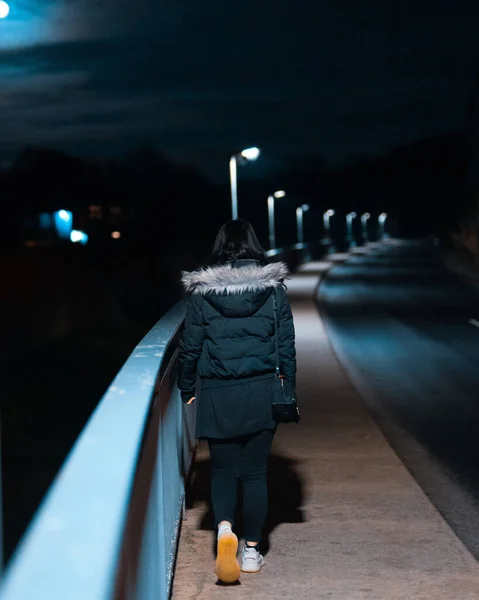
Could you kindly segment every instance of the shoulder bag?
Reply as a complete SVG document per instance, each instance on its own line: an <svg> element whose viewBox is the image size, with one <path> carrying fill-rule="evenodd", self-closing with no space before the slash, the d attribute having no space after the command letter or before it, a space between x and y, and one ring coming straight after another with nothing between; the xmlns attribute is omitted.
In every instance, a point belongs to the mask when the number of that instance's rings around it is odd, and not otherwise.
<svg viewBox="0 0 479 600"><path fill-rule="evenodd" d="M274 319L275 351L275 375L273 387L274 387L272 406L273 418L279 423L289 423L293 422L298 423L300 420L300 414L294 390L290 380L281 374L280 366L279 343L279 323L276 290L274 290L272 295L273 297Z"/></svg>

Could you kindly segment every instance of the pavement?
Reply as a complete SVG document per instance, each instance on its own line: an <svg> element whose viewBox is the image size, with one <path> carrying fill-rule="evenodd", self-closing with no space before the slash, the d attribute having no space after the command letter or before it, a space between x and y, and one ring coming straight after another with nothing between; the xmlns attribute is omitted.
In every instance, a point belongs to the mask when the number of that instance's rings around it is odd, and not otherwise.
<svg viewBox="0 0 479 600"><path fill-rule="evenodd" d="M304 265L290 283L289 292L295 321L298 358L298 395L302 412L302 424L280 426L274 445L270 471L270 510L265 539L267 564L259 575L243 574L237 586L219 586L214 575L214 538L208 488L209 467L207 449L201 444L191 478L186 514L181 533L173 592L173 600L258 597L266 599L313 600L479 600L479 569L476 561L432 504L388 443L334 353L315 302L316 290L321 275L336 261L342 262L346 256L333 256L324 261Z"/></svg>

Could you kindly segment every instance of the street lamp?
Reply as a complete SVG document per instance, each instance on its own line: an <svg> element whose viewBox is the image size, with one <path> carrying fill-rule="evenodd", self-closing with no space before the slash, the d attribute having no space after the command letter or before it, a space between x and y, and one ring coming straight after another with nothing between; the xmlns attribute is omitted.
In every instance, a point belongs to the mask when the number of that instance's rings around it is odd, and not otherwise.
<svg viewBox="0 0 479 600"><path fill-rule="evenodd" d="M0 0L0 19L5 19L3 18L9 17L8 16L10 12L10 8L7 2L3 0Z"/></svg>
<svg viewBox="0 0 479 600"><path fill-rule="evenodd" d="M361 218L363 237L366 238L368 237L367 222L370 218L371 217L370 213L364 213L361 217Z"/></svg>
<svg viewBox="0 0 479 600"><path fill-rule="evenodd" d="M383 213L379 215L378 220L380 227L381 237L385 237L385 223L387 219L387 214L385 213Z"/></svg>
<svg viewBox="0 0 479 600"><path fill-rule="evenodd" d="M278 190L268 197L268 212L269 234L269 242L271 250L275 249L276 244L275 229L275 220L274 216L275 204L275 199L285 197L286 193L284 190Z"/></svg>
<svg viewBox="0 0 479 600"><path fill-rule="evenodd" d="M335 210L329 209L323 214L323 218L324 226L326 237L329 237L330 227L330 218L335 214Z"/></svg>
<svg viewBox="0 0 479 600"><path fill-rule="evenodd" d="M304 204L296 208L297 230L297 236L298 244L304 244L303 218L304 212L308 211L311 207L307 204Z"/></svg>
<svg viewBox="0 0 479 600"><path fill-rule="evenodd" d="M70 238L71 242L75 243L79 243L83 245L87 244L88 240L88 236L85 232L78 230L72 230L70 234Z"/></svg>
<svg viewBox="0 0 479 600"><path fill-rule="evenodd" d="M231 156L229 165L230 169L231 200L232 204L232 219L235 220L238 218L238 209L237 186L237 168L238 164L244 164L255 161L260 156L260 150L256 147L251 147Z"/></svg>
<svg viewBox="0 0 479 600"><path fill-rule="evenodd" d="M350 239L352 239L353 235L352 229L353 219L357 217L357 213L353 211L353 212L348 213L346 217L347 227L347 234Z"/></svg>
<svg viewBox="0 0 479 600"><path fill-rule="evenodd" d="M255 147L251 147L242 151L240 154L242 158L248 161L255 161L259 156L261 152L259 148Z"/></svg>

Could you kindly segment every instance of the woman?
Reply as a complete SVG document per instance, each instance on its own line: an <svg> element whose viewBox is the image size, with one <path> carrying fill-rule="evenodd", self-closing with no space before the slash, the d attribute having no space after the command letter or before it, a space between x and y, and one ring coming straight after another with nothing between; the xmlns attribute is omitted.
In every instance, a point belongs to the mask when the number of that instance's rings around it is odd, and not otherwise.
<svg viewBox="0 0 479 600"><path fill-rule="evenodd" d="M179 358L179 385L183 401L190 405L198 394L197 437L208 440L211 459L213 509L218 530L218 551L215 571L220 580L231 583L239 579L240 571L254 573L260 571L265 561L258 549L267 511L267 465L277 424L272 416L273 383L276 363L273 304L273 292L276 296L278 311L279 356L282 373L295 385L296 368L293 319L283 283L288 274L286 266L282 263L269 264L250 223L243 220L235 220L222 225L214 244L212 266L183 275L183 283L189 299ZM239 563L237 559L238 539L233 532L239 479L242 483L245 536L246 541Z"/></svg>

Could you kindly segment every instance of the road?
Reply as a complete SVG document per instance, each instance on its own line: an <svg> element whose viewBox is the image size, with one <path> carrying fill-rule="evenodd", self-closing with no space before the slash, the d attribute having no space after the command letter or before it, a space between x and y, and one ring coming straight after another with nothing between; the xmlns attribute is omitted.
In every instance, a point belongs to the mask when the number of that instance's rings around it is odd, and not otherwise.
<svg viewBox="0 0 479 600"><path fill-rule="evenodd" d="M358 254L332 270L319 288L318 297L320 309L325 316L331 341L343 365L381 426L390 443L435 505L474 555L479 558L479 291L464 284L444 269L433 248L426 243L392 242L363 254Z"/></svg>

